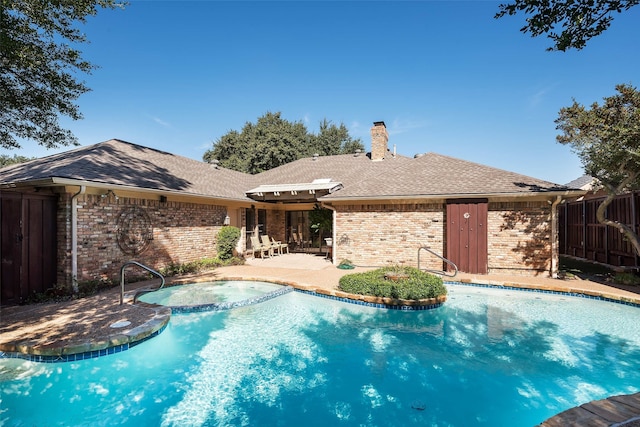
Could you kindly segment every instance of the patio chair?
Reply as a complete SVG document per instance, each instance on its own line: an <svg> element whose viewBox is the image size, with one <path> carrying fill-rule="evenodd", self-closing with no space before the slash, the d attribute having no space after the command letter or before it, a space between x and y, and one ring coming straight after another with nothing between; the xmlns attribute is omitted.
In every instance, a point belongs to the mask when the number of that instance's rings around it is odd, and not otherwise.
<svg viewBox="0 0 640 427"><path fill-rule="evenodd" d="M253 256L255 259L255 254L256 252L260 252L260 254L261 258L265 258L264 257L265 252L269 257L272 253L271 245L267 246L266 246L260 242L260 240L258 236L252 236L250 237L252 245Z"/></svg>
<svg viewBox="0 0 640 427"><path fill-rule="evenodd" d="M278 251L278 255L282 254L281 248L279 244L279 242L272 242L268 235L262 235L260 236L263 246L269 247L272 255L274 254L274 250Z"/></svg>
<svg viewBox="0 0 640 427"><path fill-rule="evenodd" d="M279 241L276 241L272 236L271 239L272 246L277 246L279 254L282 255L283 251L283 249L286 249L286 253L289 254L289 247L287 243L283 243Z"/></svg>

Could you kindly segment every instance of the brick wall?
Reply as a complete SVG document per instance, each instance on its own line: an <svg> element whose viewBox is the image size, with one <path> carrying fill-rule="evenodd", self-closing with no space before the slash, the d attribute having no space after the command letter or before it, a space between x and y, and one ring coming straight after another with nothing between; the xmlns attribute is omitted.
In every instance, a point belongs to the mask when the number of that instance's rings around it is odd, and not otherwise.
<svg viewBox="0 0 640 427"><path fill-rule="evenodd" d="M445 205L441 203L429 204L407 204L403 205L387 204L337 206L337 233L335 247L337 263L346 258L358 265L371 266L402 265L417 266L418 248L423 245L446 257ZM550 271L551 250L550 239L550 206L545 202L493 202L489 204L488 221L488 265L490 273L535 275ZM443 262L425 251L421 251L421 267L434 270L443 270Z"/></svg>
<svg viewBox="0 0 640 427"><path fill-rule="evenodd" d="M278 241L285 242L285 224L286 220L285 215L285 211L281 210L267 210L267 227L268 235Z"/></svg>
<svg viewBox="0 0 640 427"><path fill-rule="evenodd" d="M416 267L419 246L426 245L439 254L443 254L444 236L444 210L442 204L409 204L405 205L385 204L336 206L336 220L337 232L335 246L337 262L347 258L357 265L370 266L406 265ZM442 261L422 251L421 256L421 267L438 270L442 270Z"/></svg>
<svg viewBox="0 0 640 427"><path fill-rule="evenodd" d="M119 272L123 262L135 260L155 269L160 269L171 263L179 264L216 256L216 236L223 224L227 209L223 206L178 202L161 202L154 200L120 197L117 201L114 196L104 198L98 195L83 195L78 198L78 281L104 278L119 281ZM59 220L63 219L65 227L59 230L58 248L60 265L59 279L69 284L71 278L71 222L70 195L65 195L59 210ZM135 276L137 270L133 266L127 276ZM128 229L128 235L121 232Z"/></svg>
<svg viewBox="0 0 640 427"><path fill-rule="evenodd" d="M500 273L532 275L550 272L551 252L550 232L551 228L551 206L545 201L539 202L513 202L489 203L488 222L488 261L490 273Z"/></svg>

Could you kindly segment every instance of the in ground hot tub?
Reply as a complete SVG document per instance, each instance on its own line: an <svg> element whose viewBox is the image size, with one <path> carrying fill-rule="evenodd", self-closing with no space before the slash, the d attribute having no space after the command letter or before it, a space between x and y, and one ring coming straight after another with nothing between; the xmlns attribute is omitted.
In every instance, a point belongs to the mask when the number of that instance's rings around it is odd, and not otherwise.
<svg viewBox="0 0 640 427"><path fill-rule="evenodd" d="M156 291L143 294L137 300L143 302L171 307L173 312L212 311L219 310L226 310L238 307L255 304L268 300L292 291L291 287L273 283L256 281L232 280L228 281L219 281L196 283L166 287Z"/></svg>

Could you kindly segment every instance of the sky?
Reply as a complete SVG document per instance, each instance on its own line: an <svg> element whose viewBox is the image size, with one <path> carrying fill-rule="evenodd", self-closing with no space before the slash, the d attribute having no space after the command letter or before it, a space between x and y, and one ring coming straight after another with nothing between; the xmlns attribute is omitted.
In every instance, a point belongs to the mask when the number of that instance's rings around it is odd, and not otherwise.
<svg viewBox="0 0 640 427"><path fill-rule="evenodd" d="M525 15L494 19L500 1L228 1L131 1L124 9L102 10L80 27L90 42L81 46L85 58L101 68L81 77L92 90L76 100L85 118L76 122L64 117L60 122L77 136L81 145L89 145L115 138L199 160L220 137L269 112L280 112L285 120L304 123L310 132L317 132L322 119L345 124L352 137L360 138L369 151L372 122L385 121L389 134L389 147L406 156L434 152L565 185L584 174L579 160L569 147L556 143L558 111L576 101L586 106L615 94L615 84L625 83L640 87L640 6L617 15L608 31L590 41L582 51L548 52L551 40L521 33ZM0 154L42 157L71 148L48 150L31 141L23 141L21 150L0 150Z"/></svg>

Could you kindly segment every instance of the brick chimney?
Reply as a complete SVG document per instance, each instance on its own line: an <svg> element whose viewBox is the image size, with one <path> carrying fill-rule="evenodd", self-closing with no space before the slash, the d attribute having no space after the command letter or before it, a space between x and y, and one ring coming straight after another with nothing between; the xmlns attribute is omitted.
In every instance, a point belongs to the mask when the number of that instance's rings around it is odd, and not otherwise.
<svg viewBox="0 0 640 427"><path fill-rule="evenodd" d="M371 135L371 160L375 161L379 161L384 159L387 154L388 148L388 133L384 121L377 121L379 122L374 122L374 124L370 131Z"/></svg>

